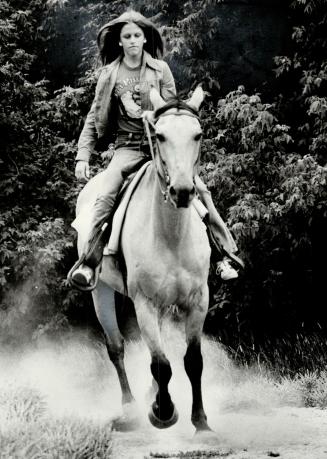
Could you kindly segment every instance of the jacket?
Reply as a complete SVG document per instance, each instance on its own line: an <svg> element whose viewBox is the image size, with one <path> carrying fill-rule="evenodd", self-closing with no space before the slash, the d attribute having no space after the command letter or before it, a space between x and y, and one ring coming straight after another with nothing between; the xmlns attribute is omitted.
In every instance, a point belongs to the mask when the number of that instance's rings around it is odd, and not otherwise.
<svg viewBox="0 0 327 459"><path fill-rule="evenodd" d="M118 71L122 56L119 56L117 59L102 68L97 84L94 99L87 117L78 142L78 152L76 157L76 161L81 160L88 161L98 141L103 144L105 139L109 139L115 129L116 123L115 117L116 111L115 111L112 97L115 86ZM146 82L149 88L154 87L159 91L163 99L166 100L175 96L176 92L174 80L168 64L161 60L155 59L147 52L143 50L143 55L140 76L140 83ZM149 91L141 92L141 107L144 111L153 109L149 97Z"/></svg>

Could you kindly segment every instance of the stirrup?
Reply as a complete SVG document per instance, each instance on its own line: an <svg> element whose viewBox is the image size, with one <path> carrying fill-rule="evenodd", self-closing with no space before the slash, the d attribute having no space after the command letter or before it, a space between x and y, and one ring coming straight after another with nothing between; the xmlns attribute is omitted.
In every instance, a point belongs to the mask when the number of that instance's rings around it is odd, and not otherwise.
<svg viewBox="0 0 327 459"><path fill-rule="evenodd" d="M222 247L223 248L221 248L225 256L227 257L235 263L239 268L244 269L245 265L245 264L239 257L234 254L230 252L229 252Z"/></svg>
<svg viewBox="0 0 327 459"><path fill-rule="evenodd" d="M74 281L73 276L73 274L78 267L82 265L85 259L85 254L83 254L80 258L73 266L68 273L67 278L68 281L71 286L83 292L88 292L94 290L97 284L99 277L101 266L101 264L94 269L94 278L93 282L89 285L88 286L84 286Z"/></svg>
<svg viewBox="0 0 327 459"><path fill-rule="evenodd" d="M232 280L238 278L238 273L235 268L231 265L230 260L225 256L222 260L217 263L216 270L216 274L221 277L222 280L227 281Z"/></svg>

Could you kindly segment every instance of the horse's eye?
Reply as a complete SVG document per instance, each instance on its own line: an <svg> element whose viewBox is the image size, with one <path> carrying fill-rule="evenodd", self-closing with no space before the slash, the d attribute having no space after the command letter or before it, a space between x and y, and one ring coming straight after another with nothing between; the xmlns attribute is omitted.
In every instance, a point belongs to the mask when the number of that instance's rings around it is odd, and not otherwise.
<svg viewBox="0 0 327 459"><path fill-rule="evenodd" d="M195 141L199 141L202 137L202 133L197 133L199 134L195 135L194 139Z"/></svg>
<svg viewBox="0 0 327 459"><path fill-rule="evenodd" d="M163 135L159 133L158 134L157 132L156 137L159 142L164 142L165 140L165 139L164 135Z"/></svg>

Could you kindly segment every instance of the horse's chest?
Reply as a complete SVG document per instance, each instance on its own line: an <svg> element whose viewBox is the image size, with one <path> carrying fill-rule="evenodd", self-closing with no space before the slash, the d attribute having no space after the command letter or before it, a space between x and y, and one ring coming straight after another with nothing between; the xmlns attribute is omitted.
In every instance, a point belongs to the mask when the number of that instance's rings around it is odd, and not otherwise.
<svg viewBox="0 0 327 459"><path fill-rule="evenodd" d="M176 304L180 305L193 303L199 294L201 297L202 289L205 283L202 273L196 273L189 269L172 265L168 265L158 262L156 267L152 267L151 271L151 276L149 276L149 269L140 268L137 273L137 283L138 289L141 289L144 295L155 300L160 303L165 304Z"/></svg>

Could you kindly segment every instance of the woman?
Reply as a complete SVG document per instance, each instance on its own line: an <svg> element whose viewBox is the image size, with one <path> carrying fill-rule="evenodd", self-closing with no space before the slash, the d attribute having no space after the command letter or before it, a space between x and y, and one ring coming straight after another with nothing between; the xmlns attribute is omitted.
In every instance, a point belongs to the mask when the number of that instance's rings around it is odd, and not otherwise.
<svg viewBox="0 0 327 459"><path fill-rule="evenodd" d="M98 35L98 45L104 66L98 81L94 99L79 140L75 176L81 180L89 180L89 158L96 145L108 145L115 135L115 151L105 173L104 186L99 192L95 205L91 232L82 257L83 262L72 274L74 283L84 288L91 284L94 278L94 270L101 263L104 245L107 239L116 198L123 182L123 177L140 166L144 162L150 158L148 144L144 131L142 116L143 112L152 109L149 97L150 87L155 87L166 101L175 96L176 91L173 76L166 62L159 59L163 52L163 42L160 34L155 25L139 13L133 11L129 11L102 27ZM236 245L226 226L215 209L209 191L197 176L196 185L201 198L209 211L208 217L211 233L215 234L219 247L223 247L227 253L231 254L236 251ZM239 276L225 256L217 265L223 279L231 279Z"/></svg>

